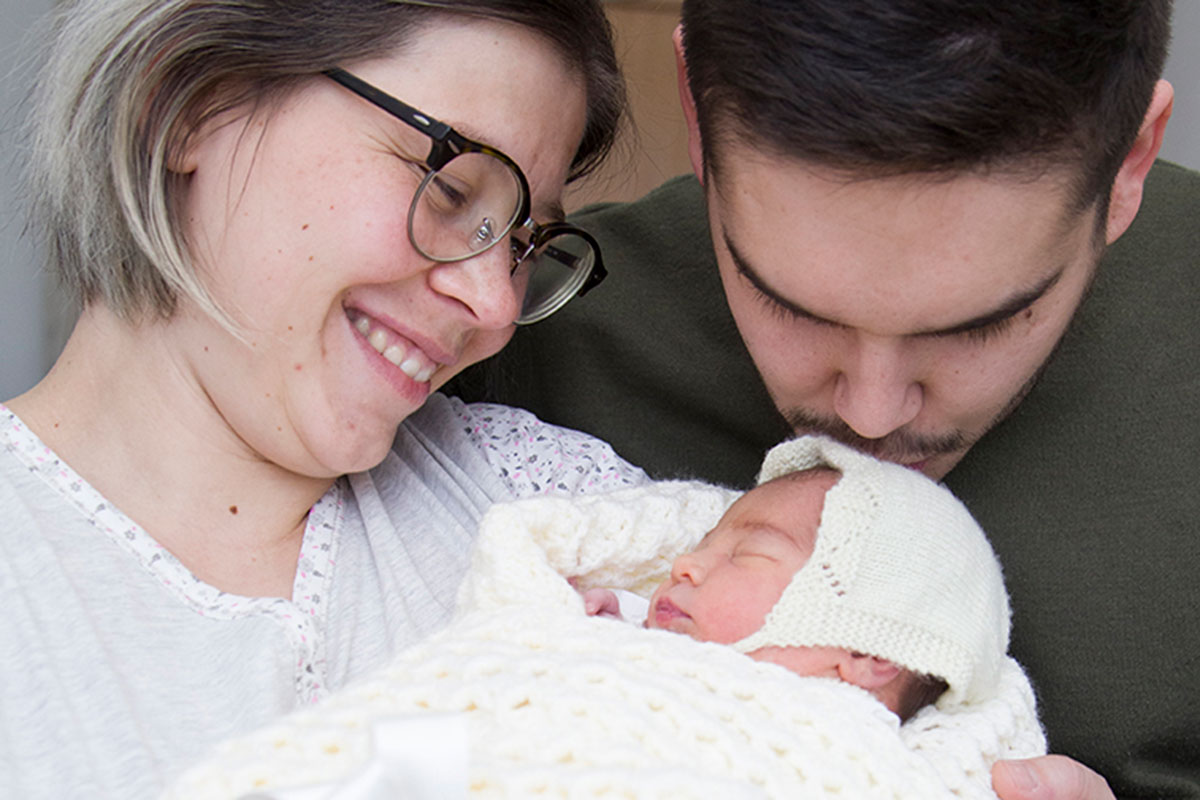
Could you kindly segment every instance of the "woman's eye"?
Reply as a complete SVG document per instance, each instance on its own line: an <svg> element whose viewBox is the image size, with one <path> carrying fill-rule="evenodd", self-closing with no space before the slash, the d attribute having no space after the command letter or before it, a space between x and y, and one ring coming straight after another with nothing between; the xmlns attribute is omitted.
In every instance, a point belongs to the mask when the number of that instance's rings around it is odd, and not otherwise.
<svg viewBox="0 0 1200 800"><path fill-rule="evenodd" d="M426 189L429 201L446 213L451 213L469 206L467 187L457 185L456 181L439 174L432 179Z"/></svg>

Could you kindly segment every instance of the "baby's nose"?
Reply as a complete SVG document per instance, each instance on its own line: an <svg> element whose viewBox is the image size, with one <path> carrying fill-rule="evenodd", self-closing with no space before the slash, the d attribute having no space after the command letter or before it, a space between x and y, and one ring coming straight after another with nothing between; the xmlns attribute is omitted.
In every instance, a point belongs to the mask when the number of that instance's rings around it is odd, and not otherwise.
<svg viewBox="0 0 1200 800"><path fill-rule="evenodd" d="M687 553L676 558L673 563L671 573L673 578L678 581L686 580L694 584L702 583L704 575L702 560L693 553Z"/></svg>

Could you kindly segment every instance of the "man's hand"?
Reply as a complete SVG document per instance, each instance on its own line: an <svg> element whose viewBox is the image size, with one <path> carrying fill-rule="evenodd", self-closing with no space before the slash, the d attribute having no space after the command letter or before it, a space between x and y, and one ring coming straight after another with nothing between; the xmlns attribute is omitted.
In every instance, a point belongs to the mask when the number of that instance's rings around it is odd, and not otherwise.
<svg viewBox="0 0 1200 800"><path fill-rule="evenodd" d="M1091 769L1065 756L1050 755L1031 759L1000 761L993 766L992 773L993 789L1002 800L1116 800L1105 779Z"/></svg>

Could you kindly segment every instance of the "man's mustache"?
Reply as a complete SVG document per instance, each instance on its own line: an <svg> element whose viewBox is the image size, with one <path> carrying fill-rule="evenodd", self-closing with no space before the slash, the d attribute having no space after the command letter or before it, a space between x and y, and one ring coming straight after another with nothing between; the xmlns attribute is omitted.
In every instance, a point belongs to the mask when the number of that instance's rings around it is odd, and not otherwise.
<svg viewBox="0 0 1200 800"><path fill-rule="evenodd" d="M792 408L783 412L784 417L795 432L821 434L880 459L899 462L923 460L933 456L958 452L966 448L970 443L968 437L960 431L937 435L922 435L899 429L883 437L875 439L864 437L856 433L849 425L839 418L824 417L802 408Z"/></svg>

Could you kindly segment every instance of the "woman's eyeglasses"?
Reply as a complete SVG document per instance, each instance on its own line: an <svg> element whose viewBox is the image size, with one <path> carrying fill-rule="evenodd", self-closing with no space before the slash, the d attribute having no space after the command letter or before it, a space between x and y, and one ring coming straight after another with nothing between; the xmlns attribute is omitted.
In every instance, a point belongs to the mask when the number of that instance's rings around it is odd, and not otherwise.
<svg viewBox="0 0 1200 800"><path fill-rule="evenodd" d="M343 70L333 68L324 73L339 84L428 136L433 143L422 167L427 171L414 195L408 214L408 235L413 246L423 257L440 262L462 261L482 253L511 234L513 285L523 304L515 324L531 324L551 315L577 294L583 295L606 277L597 242L583 230L562 221L540 225L530 218L530 194L527 180L517 164L501 151L464 137L449 126L425 114Z"/></svg>

